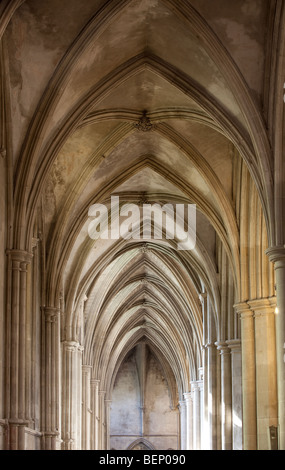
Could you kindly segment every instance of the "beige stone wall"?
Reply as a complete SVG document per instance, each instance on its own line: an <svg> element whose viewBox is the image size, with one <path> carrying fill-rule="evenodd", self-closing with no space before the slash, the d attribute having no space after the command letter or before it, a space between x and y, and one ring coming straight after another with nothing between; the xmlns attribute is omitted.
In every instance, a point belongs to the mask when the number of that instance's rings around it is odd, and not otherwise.
<svg viewBox="0 0 285 470"><path fill-rule="evenodd" d="M170 448L174 449L178 449L178 416L176 410L171 409L167 383L162 373L161 368L152 354L147 360L147 370L145 380L144 401L143 405L141 401L141 389L134 354L131 354L121 366L116 378L112 395L110 431L110 444L111 448L123 450L129 448L135 441L140 439L141 437L146 440L156 449L161 450ZM144 409L143 418L142 415L142 405Z"/></svg>

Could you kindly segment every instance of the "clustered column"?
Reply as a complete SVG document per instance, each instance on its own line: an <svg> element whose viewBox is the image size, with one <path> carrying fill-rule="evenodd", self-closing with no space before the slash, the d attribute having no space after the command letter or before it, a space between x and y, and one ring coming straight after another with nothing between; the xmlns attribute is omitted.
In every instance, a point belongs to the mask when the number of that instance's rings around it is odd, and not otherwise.
<svg viewBox="0 0 285 470"><path fill-rule="evenodd" d="M91 431L91 449L94 450L98 450L99 448L99 388L100 380L96 379L91 379L91 406L92 410Z"/></svg>
<svg viewBox="0 0 285 470"><path fill-rule="evenodd" d="M25 427L29 425L29 416L27 416L26 403L25 397L27 392L25 380L26 368L26 337L25 333L26 329L26 313L27 291L27 267L32 258L32 254L19 250L12 250L8 252L11 275L9 289L10 296L8 301L10 318L7 322L8 327L7 336L7 341L10 341L9 348L10 354L8 359L7 370L10 371L7 378L7 400L9 404L9 417L8 421L9 427L8 447L12 450L20 449L25 450Z"/></svg>
<svg viewBox="0 0 285 470"><path fill-rule="evenodd" d="M190 392L186 393L184 393L185 405L186 410L185 415L186 429L185 446L186 450L192 450L193 448L193 405L192 396Z"/></svg>
<svg viewBox="0 0 285 470"><path fill-rule="evenodd" d="M106 436L105 407L105 399L106 391L100 390L99 391L99 426L98 441L99 449L103 451L106 447Z"/></svg>
<svg viewBox="0 0 285 470"><path fill-rule="evenodd" d="M91 398L92 392L91 377L92 367L88 365L83 365L82 368L82 449L86 450L90 450L91 442Z"/></svg>
<svg viewBox="0 0 285 470"><path fill-rule="evenodd" d="M244 450L257 450L257 432L256 421L257 417L256 412L256 381L255 358L255 343L254 320L253 312L250 309L248 304L246 302L235 305L236 311L240 314L241 324L242 365L243 363L242 372L243 402L243 444Z"/></svg>
<svg viewBox="0 0 285 470"><path fill-rule="evenodd" d="M201 413L200 406L201 408L200 394L199 381L195 381L197 382L191 382L191 389L193 404L193 449L196 450L200 450L201 427L200 422L201 424Z"/></svg>
<svg viewBox="0 0 285 470"><path fill-rule="evenodd" d="M60 450L60 312L59 308L53 307L46 307L43 309L44 319L44 344L45 346L43 380L45 400L44 399L43 420L44 424L43 439L43 448L46 450Z"/></svg>
<svg viewBox="0 0 285 470"><path fill-rule="evenodd" d="M232 450L242 450L243 446L242 425L242 372L241 349L241 339L233 339L226 341L231 351L231 368L232 380L231 384L232 390Z"/></svg>
<svg viewBox="0 0 285 470"><path fill-rule="evenodd" d="M187 448L187 422L186 407L186 403L183 399L179 401L180 421L180 444L181 450L186 450Z"/></svg>
<svg viewBox="0 0 285 470"><path fill-rule="evenodd" d="M270 299L259 299L252 301L248 301L249 306L254 313L255 335L256 382L256 398L257 420L257 448L265 450L271 448L271 444L269 440L269 427L274 426L277 430L277 402L276 359L275 336L275 298Z"/></svg>
<svg viewBox="0 0 285 470"><path fill-rule="evenodd" d="M231 359L230 350L227 343L221 342L217 344L217 348L220 352L221 358L221 432L222 450L232 450L232 391L231 384L232 380L231 375Z"/></svg>
<svg viewBox="0 0 285 470"><path fill-rule="evenodd" d="M63 382L62 405L62 446L63 450L77 450L81 448L81 419L81 411L82 393L81 378L82 372L81 368L82 362L82 348L79 343L72 341L64 341L62 344L62 376Z"/></svg>

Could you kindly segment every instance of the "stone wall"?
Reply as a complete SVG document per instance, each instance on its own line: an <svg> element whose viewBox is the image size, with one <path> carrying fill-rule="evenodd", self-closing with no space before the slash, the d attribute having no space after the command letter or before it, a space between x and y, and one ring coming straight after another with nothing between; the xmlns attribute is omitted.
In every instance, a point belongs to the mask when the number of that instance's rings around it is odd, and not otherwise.
<svg viewBox="0 0 285 470"><path fill-rule="evenodd" d="M178 449L178 414L176 409L171 409L170 398L167 384L160 365L152 353L149 350L146 360L145 372L142 380L142 375L140 369L141 364L138 364L136 355L134 349L132 352L121 365L116 378L112 395L112 401L110 419L110 447L114 449L120 449L137 448L146 446L151 448L160 449Z"/></svg>

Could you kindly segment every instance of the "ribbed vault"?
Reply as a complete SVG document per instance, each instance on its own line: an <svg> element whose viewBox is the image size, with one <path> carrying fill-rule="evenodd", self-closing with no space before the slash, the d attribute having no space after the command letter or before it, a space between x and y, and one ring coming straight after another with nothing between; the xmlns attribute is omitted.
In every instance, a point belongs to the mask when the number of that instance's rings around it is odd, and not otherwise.
<svg viewBox="0 0 285 470"><path fill-rule="evenodd" d="M45 120L44 124L35 112L32 126L38 137L29 143L29 172L19 166L19 174L26 175L28 188L32 168L37 174L26 201L27 215L31 230L35 205L44 190L47 267L47 303L54 306L62 294L65 306L62 331L65 339L79 341L84 347L84 362L92 366L93 374L110 397L116 371L126 355L136 344L145 340L174 375L180 398L188 391L190 381L198 378L203 340L203 315L199 295L206 291L209 295L217 338L222 338L226 331L221 329L221 287L217 279L217 247L222 246L228 273L232 281L232 301L240 297L241 289L239 228L233 202L236 162L244 159L254 180L264 209L268 203L270 181L264 183L264 176L268 175L267 148L262 132L256 133L251 126L259 126L259 120L249 120L249 113L257 112L252 101L246 99L246 85L222 45L188 2L132 2L124 1L105 4L81 32L57 68L44 95L38 113L44 110ZM92 240L88 235L88 211L92 204L99 203L110 207L110 199L115 193L122 202L142 206L143 202L163 204L195 204L197 208L197 237L195 249L190 252L178 252L176 242L164 239L146 244L143 240ZM165 47L172 30L178 32L179 51L173 41L166 52ZM149 127L143 132L136 126L143 117ZM116 31L122 35L120 46L114 40ZM16 194L21 198L25 197L21 186ZM41 160L35 160L39 150L42 155ZM195 35L199 28L200 39Z"/></svg>
<svg viewBox="0 0 285 470"><path fill-rule="evenodd" d="M60 313L60 341L63 348L78 347L83 365L110 400L118 371L129 353L144 344L161 366L169 389L171 405L174 409L200 377L205 349L239 339L241 327L233 306L241 302L274 296L274 276L264 252L274 242L275 234L272 148L263 116L263 91L258 77L260 63L265 63L264 42L269 1L260 2L255 17L247 2L239 9L243 19L246 9L249 19L235 39L224 41L229 33L222 20L217 21L211 7L205 12L206 2L186 0L96 0L67 2L26 0L13 2L15 9L6 9L7 19L15 12L4 36L8 54L18 60L4 60L11 87L9 98L14 113L13 150L10 160L12 188L9 196L13 204L8 237L11 247L31 253L37 243L41 243L40 262L44 273L41 279L41 308ZM92 219L88 210L95 204L105 205L110 222L112 196L119 197L121 205L134 204L142 214L144 204L196 205L196 244L192 250L177 250L177 236L170 240L164 230L161 238L93 239L88 230ZM33 47L39 78L33 87L28 58ZM254 65L244 49L244 40L250 38L258 61ZM224 6L229 23L235 22L228 11L228 2L220 1ZM18 24L27 42L21 45L17 34ZM47 22L53 25L54 38L46 34ZM142 220L135 227L137 235L142 229ZM152 219L143 221L154 230ZM46 63L42 57L42 48L46 53Z"/></svg>

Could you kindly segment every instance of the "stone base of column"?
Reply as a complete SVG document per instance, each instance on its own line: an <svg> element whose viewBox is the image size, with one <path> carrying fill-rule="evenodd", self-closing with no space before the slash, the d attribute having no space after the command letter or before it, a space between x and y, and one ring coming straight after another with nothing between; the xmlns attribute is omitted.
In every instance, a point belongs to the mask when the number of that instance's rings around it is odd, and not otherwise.
<svg viewBox="0 0 285 470"><path fill-rule="evenodd" d="M75 443L73 439L64 439L62 442L61 449L64 450L75 450Z"/></svg>
<svg viewBox="0 0 285 470"><path fill-rule="evenodd" d="M61 450L61 446L62 442L61 440L58 432L44 432L42 435L42 450Z"/></svg>
<svg viewBox="0 0 285 470"><path fill-rule="evenodd" d="M30 427L30 422L21 420L7 420L6 429L6 448L10 450L41 450L41 441L42 433Z"/></svg>

